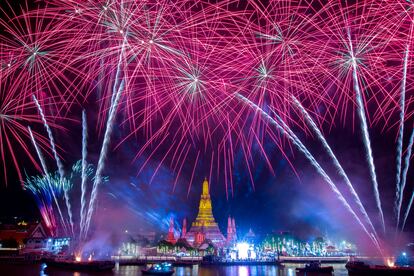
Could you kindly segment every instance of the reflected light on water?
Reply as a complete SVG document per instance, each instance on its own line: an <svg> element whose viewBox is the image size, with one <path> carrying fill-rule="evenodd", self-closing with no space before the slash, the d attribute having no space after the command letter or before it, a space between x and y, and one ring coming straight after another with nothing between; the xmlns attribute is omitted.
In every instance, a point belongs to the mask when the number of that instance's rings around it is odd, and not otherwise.
<svg viewBox="0 0 414 276"><path fill-rule="evenodd" d="M45 269L47 268L47 265L43 263L42 265L41 263L40 270L40 276L49 276L45 273Z"/></svg>
<svg viewBox="0 0 414 276"><path fill-rule="evenodd" d="M191 267L175 267L175 273L172 275L183 276L195 276L199 275L198 270L198 266L194 265Z"/></svg>
<svg viewBox="0 0 414 276"><path fill-rule="evenodd" d="M247 267L245 266L240 266L238 269L238 275L241 276L247 276L249 275L249 271Z"/></svg>
<svg viewBox="0 0 414 276"><path fill-rule="evenodd" d="M390 257L391 258L387 258L386 261L386 265L389 267L393 267L395 266L395 262L394 258Z"/></svg>
<svg viewBox="0 0 414 276"><path fill-rule="evenodd" d="M118 270L117 272L121 275L128 276L132 276L141 275L139 274L141 271L142 267L136 266L126 266L122 267L118 266Z"/></svg>
<svg viewBox="0 0 414 276"><path fill-rule="evenodd" d="M199 266L197 265L193 265L192 270L192 275L194 276L198 275L198 270Z"/></svg>
<svg viewBox="0 0 414 276"><path fill-rule="evenodd" d="M176 267L174 268L176 272L174 275L181 276L194 276L198 275L209 276L219 276L223 275L236 276L240 275L245 276L267 275L292 276L296 275L295 270L296 267L303 267L303 265L294 265L290 264L283 268L275 266L259 266L261 265L243 266L200 266ZM70 271L62 269L50 269L44 264L11 265L11 264L0 264L0 276L17 275L29 275L52 276L118 276L141 276L141 270L145 266L134 266L130 265L122 266L117 265L113 271L96 274L81 272ZM348 274L344 264L333 264L336 276L347 276Z"/></svg>

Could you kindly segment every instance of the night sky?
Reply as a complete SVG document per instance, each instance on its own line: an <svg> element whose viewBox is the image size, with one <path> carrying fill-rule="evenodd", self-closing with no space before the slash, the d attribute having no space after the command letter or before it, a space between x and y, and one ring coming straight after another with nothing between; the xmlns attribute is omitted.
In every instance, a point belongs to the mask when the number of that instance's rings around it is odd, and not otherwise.
<svg viewBox="0 0 414 276"><path fill-rule="evenodd" d="M301 154L294 150L288 152L297 174L270 141L266 146L275 174L271 173L261 157L257 156L257 163L254 169L254 189L241 160L237 161L234 176L234 189L228 188L229 198L226 197L224 181L215 177L210 181L213 204L213 212L224 234L226 230L228 215L235 217L238 230L242 235L250 229L259 234L265 234L274 231L290 231L304 239L319 235L327 235L334 238L365 239L360 229L315 170ZM173 189L175 175L169 168L162 166L150 185L148 184L158 163L157 157L153 158L147 167L140 175L136 176L141 160L130 163L138 146L135 141L125 143L118 149L111 152L105 173L111 179L101 187L99 209L97 213L98 220L102 214L103 226L108 222L108 211L113 221L104 227L116 227L110 231L129 229L137 231L146 230L167 231L169 218L173 216L179 228L185 216L190 224L197 215L199 197L201 193L201 184L208 171L196 171L190 192L187 197L187 191L192 170L190 163L180 178L175 191ZM376 211L362 143L358 131L343 127L325 135L356 188L373 220L379 223L376 219ZM382 131L372 128L371 133L383 207L387 219L391 222L395 183L395 154L394 133L390 131ZM22 216L28 219L38 218L35 204L28 192L22 191L15 176L9 175L9 186L1 185L0 213L2 217ZM65 164L71 164L79 158L81 143L79 139L80 127L70 121L68 133L56 135L56 139L65 149ZM332 163L319 144L314 138L304 136L303 139L324 167L330 168L333 178L341 184L341 178L335 175ZM98 152L100 138L89 146L96 149L90 153ZM407 191L412 191L411 174L409 174ZM412 231L412 216L407 224L407 231ZM34 173L29 166L26 171ZM123 131L119 130L119 138Z"/></svg>
<svg viewBox="0 0 414 276"><path fill-rule="evenodd" d="M274 231L290 231L304 239L322 235L334 238L344 238L363 243L366 238L359 227L306 158L286 140L283 146L292 167L269 138L265 139L264 146L274 170L274 175L269 169L257 145L253 147L254 165L252 169L254 184L250 180L241 152L236 152L233 180L233 189L229 186L226 191L224 179L213 174L210 184L214 214L222 232L226 232L228 215L234 217L238 231L243 235L250 229L259 234L265 234ZM121 143L127 131L121 114L117 121L104 173L110 179L100 187L96 226L111 231L139 231L144 230L167 231L169 217L173 216L178 224L186 217L189 225L197 214L202 181L209 173L208 152L201 153L199 163L189 190L195 156L191 156L188 163L184 165L175 190L172 190L177 173L165 165L158 166L163 157L159 152L169 150L166 146L151 158L143 171L138 175L139 169L149 155L145 154L134 161L135 155L145 142L144 136L133 137ZM324 134L355 187L376 226L380 228L360 130L356 120L350 116L347 120L332 127L328 124L324 125ZM391 228L395 225L393 209L395 192L396 154L396 141L397 125L385 127L375 123L369 130L371 138L381 198L387 226ZM34 200L27 191L23 191L14 168L7 155L7 183L0 184L0 216L3 220L16 216L31 220L40 219ZM54 123L64 126L65 130L54 130L55 139L67 170L81 157L81 108L73 108L65 119L58 119ZM91 95L83 106L87 110L90 129L89 158L93 165L97 163L103 132L98 124L99 102ZM321 144L316 138L294 129L342 191L346 190L343 182ZM40 173L31 166L23 152L18 152L23 174L31 175ZM404 205L414 189L414 176L411 168L408 174ZM406 233L414 232L414 219L412 213L406 225ZM406 123L405 142L411 132L412 119L408 119ZM48 155L48 166L53 168L53 159ZM5 179L4 172L0 168L0 182ZM42 126L37 126L37 130L42 131ZM214 172L221 169L214 167Z"/></svg>

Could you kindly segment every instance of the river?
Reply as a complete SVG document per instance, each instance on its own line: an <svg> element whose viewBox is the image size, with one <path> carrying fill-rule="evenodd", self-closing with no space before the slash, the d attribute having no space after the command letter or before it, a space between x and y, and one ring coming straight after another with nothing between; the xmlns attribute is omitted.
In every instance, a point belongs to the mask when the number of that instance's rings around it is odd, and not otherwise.
<svg viewBox="0 0 414 276"><path fill-rule="evenodd" d="M286 264L285 269L280 269L276 266L269 265L235 266L200 266L196 265L191 267L175 267L176 273L173 275L180 276L182 275L189 276L197 275L206 276L237 275L237 276L260 275L291 276L296 275L295 268L304 265L296 264ZM0 264L0 276L24 276L28 275L53 276L96 276L100 275L104 276L108 276L112 275L117 276L139 276L143 267L137 266L116 266L112 272L79 272L69 271L53 268L48 268L42 269L42 265L38 264L28 265L20 265ZM334 268L334 275L348 275L347 271L344 264L323 264L326 265L332 265Z"/></svg>

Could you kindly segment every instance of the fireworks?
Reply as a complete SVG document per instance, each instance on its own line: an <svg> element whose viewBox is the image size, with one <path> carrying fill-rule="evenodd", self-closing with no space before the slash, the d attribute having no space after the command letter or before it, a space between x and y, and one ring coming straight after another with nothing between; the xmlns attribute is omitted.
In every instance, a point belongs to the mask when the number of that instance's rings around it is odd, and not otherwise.
<svg viewBox="0 0 414 276"><path fill-rule="evenodd" d="M67 176L62 178L59 172L49 173L39 176L28 177L24 183L24 188L32 193L38 205L43 220L53 236L65 234L77 239L79 239L85 226L85 220L86 212L82 208L77 201L71 200L73 207L80 207L80 215L70 215L61 211L67 208L67 194L75 195L78 191L79 182L85 184L93 178L95 171L92 165L88 164L83 168L82 161L77 161L72 167L70 172ZM86 186L85 192L82 196L82 201L87 202ZM102 182L108 182L108 177L102 177ZM68 228L71 220L74 229ZM60 218L55 218L57 214ZM77 231L75 234L73 230Z"/></svg>
<svg viewBox="0 0 414 276"><path fill-rule="evenodd" d="M109 150L129 140L137 140L140 146L134 159L146 156L140 171L155 155L163 155L158 166L167 165L176 173L175 183L179 182L185 163L192 163L188 192L195 172L202 167L233 190L233 173L236 154L240 151L252 181L253 148L257 148L271 171L273 167L263 144L272 141L283 153L287 141L294 144L309 160L377 246L379 236L371 219L347 175L324 136L323 129L334 127L338 122L360 130L381 227L385 232L387 222L384 216L369 129L380 124L397 133L396 220L399 228L406 180L412 149L412 135L404 157L404 124L413 117L411 90L412 3L405 1L344 4L332 1L274 1L264 6L258 0L245 3L230 0L213 3L206 1L147 1L117 0L105 1L49 0L18 10L5 6L0 26L4 31L0 36L0 130L0 149L3 159L9 154L21 178L21 164L17 161L15 148L21 148L40 171L30 148L26 144L30 137L26 127L44 124L49 142L37 132L33 132L32 140L40 143L36 150L51 150L62 180L66 176L51 133L59 126L52 122L88 102L96 102L99 109L97 131L104 137L88 207L86 202L87 134L85 114L83 118L82 179L81 186L80 235L86 238ZM337 168L358 207L356 212L311 153L296 135L295 131L315 133ZM116 124L124 135L117 145L111 144L112 133ZM68 214L72 216L68 191L63 190ZM412 199L404 213L403 228L412 204ZM45 212L44 219L52 223L49 212ZM49 174L42 163L44 175ZM73 229L73 222L70 217L69 224Z"/></svg>
<svg viewBox="0 0 414 276"><path fill-rule="evenodd" d="M52 236L56 236L58 227L53 206L54 198L59 197L63 194L63 189L69 189L70 182L69 184L66 180L62 182L58 174L48 174L43 176L28 177L25 183L24 187L31 192L34 196L39 207L40 212L43 220L50 231Z"/></svg>
<svg viewBox="0 0 414 276"><path fill-rule="evenodd" d="M23 153L36 168L40 168L36 160L30 147L30 136L27 127L29 125L34 127L42 125L42 120L36 114L36 106L32 101L28 102L21 98L20 93L12 92L13 86L13 80L5 76L0 71L0 145L1 163L4 174L4 179L7 184L7 169L12 169L5 160L10 160L18 174L19 180L23 182L22 173L20 167L25 163L17 156ZM39 142L39 146L44 149L49 149L49 144L47 140L39 131L33 131L33 134ZM53 127L60 129L56 124L52 124Z"/></svg>

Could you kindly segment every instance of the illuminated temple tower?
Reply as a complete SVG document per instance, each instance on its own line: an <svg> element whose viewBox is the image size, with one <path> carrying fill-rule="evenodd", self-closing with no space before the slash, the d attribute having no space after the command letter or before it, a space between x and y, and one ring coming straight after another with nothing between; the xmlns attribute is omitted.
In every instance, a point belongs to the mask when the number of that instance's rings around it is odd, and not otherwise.
<svg viewBox="0 0 414 276"><path fill-rule="evenodd" d="M236 242L237 240L237 233L236 228L235 221L234 217L233 220L229 215L228 219L227 234L227 244L230 245Z"/></svg>
<svg viewBox="0 0 414 276"><path fill-rule="evenodd" d="M226 240L220 230L217 223L215 221L212 211L212 204L209 192L209 184L207 178L203 182L202 194L200 200L199 207L199 211L196 220L192 224L190 230L186 234L185 238L191 243L195 245L200 244L201 242L200 238L211 240L215 245L220 246L224 244Z"/></svg>
<svg viewBox="0 0 414 276"><path fill-rule="evenodd" d="M173 244L175 244L176 240L174 234L174 220L172 217L170 218L169 229L166 240L167 241Z"/></svg>

